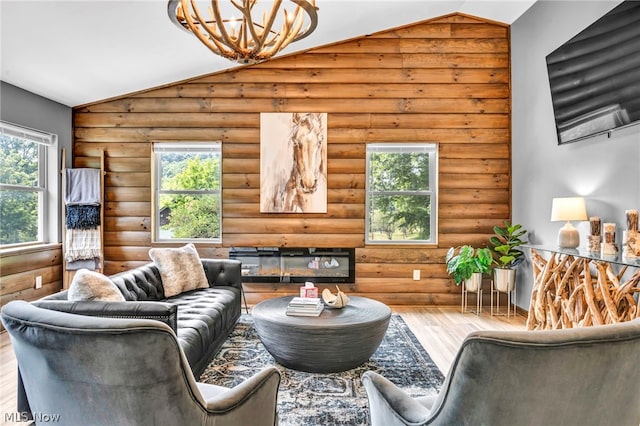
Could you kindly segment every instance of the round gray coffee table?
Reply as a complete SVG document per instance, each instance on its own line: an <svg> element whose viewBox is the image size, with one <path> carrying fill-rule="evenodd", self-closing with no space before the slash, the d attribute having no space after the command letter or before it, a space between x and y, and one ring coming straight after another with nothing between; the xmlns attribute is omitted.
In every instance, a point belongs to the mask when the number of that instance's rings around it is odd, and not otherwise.
<svg viewBox="0 0 640 426"><path fill-rule="evenodd" d="M350 296L350 303L342 309L325 308L319 317L295 316L286 316L286 308L292 297L284 297L271 299L261 302L253 308L252 314L258 335L268 352L283 366L302 371L322 373L345 371L356 367L366 362L379 346L386 332L391 314L390 308L384 304L364 297Z"/></svg>

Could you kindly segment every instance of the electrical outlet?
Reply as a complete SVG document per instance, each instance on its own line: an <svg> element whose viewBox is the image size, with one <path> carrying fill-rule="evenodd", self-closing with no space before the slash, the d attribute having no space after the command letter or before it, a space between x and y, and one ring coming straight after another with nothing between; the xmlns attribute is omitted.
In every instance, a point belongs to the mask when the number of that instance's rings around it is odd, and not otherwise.
<svg viewBox="0 0 640 426"><path fill-rule="evenodd" d="M42 276L36 276L35 279L35 289L40 289L42 286Z"/></svg>
<svg viewBox="0 0 640 426"><path fill-rule="evenodd" d="M420 270L413 270L413 280L417 281L420 280Z"/></svg>

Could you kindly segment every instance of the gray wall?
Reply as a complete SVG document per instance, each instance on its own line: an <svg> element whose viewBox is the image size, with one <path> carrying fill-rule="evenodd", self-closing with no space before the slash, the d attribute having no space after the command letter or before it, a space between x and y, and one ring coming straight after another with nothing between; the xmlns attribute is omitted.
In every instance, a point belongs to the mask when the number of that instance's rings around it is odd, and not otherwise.
<svg viewBox="0 0 640 426"><path fill-rule="evenodd" d="M0 119L7 122L58 135L58 157L62 148L66 148L66 165L71 166L72 117L72 108L32 93L7 83L0 81ZM54 167L60 171L61 160L57 158ZM61 241L60 231L58 230L57 241ZM57 212L62 208L58 205Z"/></svg>
<svg viewBox="0 0 640 426"><path fill-rule="evenodd" d="M512 72L512 84L513 222L522 224L528 230L531 243L555 247L558 229L564 224L550 221L552 198L566 196L585 196L588 216L600 216L603 222L615 222L618 226L616 232L619 244L626 221L624 211L628 209L640 209L640 126L634 126L597 137L558 147L545 58L551 52L620 3L616 1L539 1L511 26ZM531 266L529 262L520 266L518 274L518 305L528 310L532 285ZM585 245L589 231L589 222L573 223L580 230L581 246Z"/></svg>

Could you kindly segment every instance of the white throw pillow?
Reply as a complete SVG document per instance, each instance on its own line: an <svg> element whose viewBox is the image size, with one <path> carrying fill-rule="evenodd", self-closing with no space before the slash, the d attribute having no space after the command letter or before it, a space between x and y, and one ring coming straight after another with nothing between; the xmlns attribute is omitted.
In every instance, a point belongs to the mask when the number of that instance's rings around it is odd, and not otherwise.
<svg viewBox="0 0 640 426"><path fill-rule="evenodd" d="M208 288L209 284L205 274L204 269L194 244L188 244L181 248L153 248L149 250L149 255L160 272L164 290L165 297L170 297L188 291L201 288Z"/></svg>
<svg viewBox="0 0 640 426"><path fill-rule="evenodd" d="M125 301L124 297L116 285L106 276L98 272L85 269L79 269L75 274L68 291L67 297L69 301Z"/></svg>

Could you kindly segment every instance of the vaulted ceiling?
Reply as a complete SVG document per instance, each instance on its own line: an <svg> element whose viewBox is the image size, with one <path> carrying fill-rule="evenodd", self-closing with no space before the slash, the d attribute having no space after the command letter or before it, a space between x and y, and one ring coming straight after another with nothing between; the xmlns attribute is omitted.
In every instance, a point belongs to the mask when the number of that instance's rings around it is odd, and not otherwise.
<svg viewBox="0 0 640 426"><path fill-rule="evenodd" d="M77 106L239 66L213 54L193 36L175 27L167 17L167 0L0 0L0 80L69 106ZM456 12L460 12L508 24L512 23L537 0L469 0L465 1L451 0L316 0L318 10L318 27L309 37L291 45L281 55L300 51Z"/></svg>

